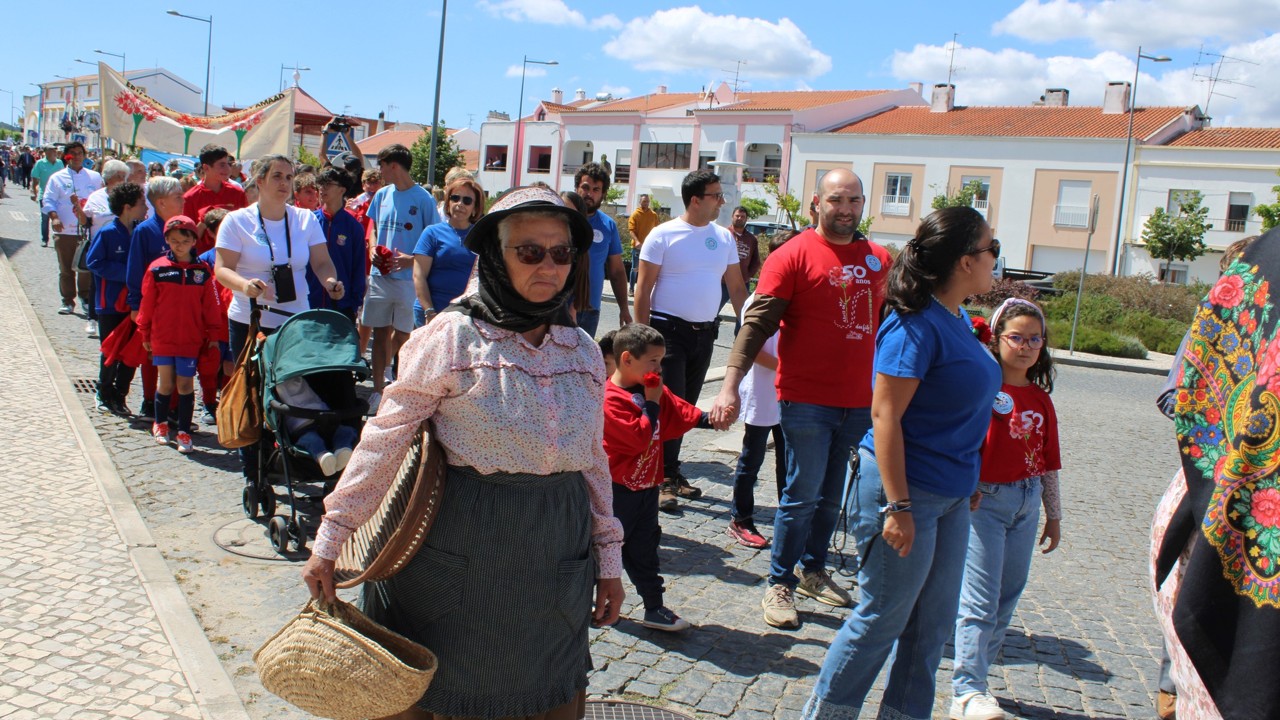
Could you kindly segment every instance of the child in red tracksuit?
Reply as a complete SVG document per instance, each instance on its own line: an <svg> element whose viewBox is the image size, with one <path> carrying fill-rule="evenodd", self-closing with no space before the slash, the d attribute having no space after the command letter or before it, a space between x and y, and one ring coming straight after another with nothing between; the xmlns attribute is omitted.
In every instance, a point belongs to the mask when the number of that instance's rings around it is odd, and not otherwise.
<svg viewBox="0 0 1280 720"><path fill-rule="evenodd" d="M180 453L192 453L191 424L194 408L194 379L198 359L207 345L216 347L221 314L215 292L212 268L197 258L194 252L197 236L197 226L189 217L178 215L165 222L165 240L171 250L150 264L143 279L142 298L137 319L144 346L158 370L154 421L152 434L158 444L168 444L170 395L177 388L177 447Z"/></svg>
<svg viewBox="0 0 1280 720"><path fill-rule="evenodd" d="M666 389L661 382L661 361L666 352L662 334L647 325L631 324L607 335L600 341L607 366L611 358L615 369L605 387L604 412L604 448L608 457L613 484L613 509L624 530L622 553L623 566L644 602L645 611L642 626L672 632L687 629L691 625L663 605L663 579L659 573L658 545L661 533L658 518L658 494L662 479L662 442L682 436L695 427L711 428L705 413Z"/></svg>

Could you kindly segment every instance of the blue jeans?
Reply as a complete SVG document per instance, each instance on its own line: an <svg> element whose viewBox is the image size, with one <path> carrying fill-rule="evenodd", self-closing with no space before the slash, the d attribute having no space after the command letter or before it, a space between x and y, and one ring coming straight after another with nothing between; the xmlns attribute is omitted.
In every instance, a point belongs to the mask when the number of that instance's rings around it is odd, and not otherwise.
<svg viewBox="0 0 1280 720"><path fill-rule="evenodd" d="M771 434L775 443L775 475L778 496L780 499L785 486L786 472L785 454L786 444L780 425L768 426L745 424L741 453L735 469L733 497L734 505L733 520L754 525L754 490L758 477L758 473L766 457L768 440Z"/></svg>
<svg viewBox="0 0 1280 720"><path fill-rule="evenodd" d="M1040 478L1036 476L1010 484L978 483L981 499L979 507L971 516L971 526L958 614L955 623L955 664L952 685L956 696L977 692L987 692L988 669L999 652L1014 609L1026 584L1037 537L1042 488Z"/></svg>
<svg viewBox="0 0 1280 720"><path fill-rule="evenodd" d="M886 500L876 459L862 450L860 466L849 500L850 519L863 563L858 575L859 601L834 638L802 717L810 720L856 718L867 695L886 660L893 655L880 713L881 718L931 718L935 694L935 677L944 646L954 627L970 523L968 498L945 497L910 486L911 512L915 530L912 548L905 559L885 543L880 535L884 518L878 510Z"/></svg>
<svg viewBox="0 0 1280 720"><path fill-rule="evenodd" d="M578 326L585 331L594 339L597 331L600 318L600 310L595 308L589 308L578 312L576 321Z"/></svg>
<svg viewBox="0 0 1280 720"><path fill-rule="evenodd" d="M332 442L328 444L321 434L313 429L305 431L294 441L294 445L308 453L313 459L318 459L322 454L344 448L353 449L358 439L358 435L355 429L346 425L340 425L334 430Z"/></svg>
<svg viewBox="0 0 1280 720"><path fill-rule="evenodd" d="M769 582L795 588L799 582L793 570L798 562L807 571L821 570L825 565L829 543L837 523L852 450L871 426L870 408L842 408L787 401L781 401L781 425L784 438L787 473L786 484L776 512Z"/></svg>

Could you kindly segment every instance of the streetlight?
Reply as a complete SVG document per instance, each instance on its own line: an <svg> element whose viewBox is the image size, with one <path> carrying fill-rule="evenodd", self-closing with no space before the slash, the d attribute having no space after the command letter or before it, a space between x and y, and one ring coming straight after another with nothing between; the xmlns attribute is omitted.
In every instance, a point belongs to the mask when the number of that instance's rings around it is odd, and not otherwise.
<svg viewBox="0 0 1280 720"><path fill-rule="evenodd" d="M428 183L434 185L434 174L436 163L438 138L437 133L439 129L439 114L445 34L447 13L447 0L442 0L442 11L434 103L432 124L431 128L428 170Z"/></svg>
<svg viewBox="0 0 1280 720"><path fill-rule="evenodd" d="M530 60L527 56L523 56L520 97L517 121L515 164L513 170L513 187L519 187L520 164L522 160L523 128L523 102L527 64L537 64L551 66L559 65L558 61L553 60L549 61Z"/></svg>
<svg viewBox="0 0 1280 720"><path fill-rule="evenodd" d="M295 60L295 66L287 66L283 64L280 67L279 91L283 92L284 86L283 73L285 69L293 69L295 72L295 85L297 79L296 75L302 71L311 71L311 67L300 66Z"/></svg>
<svg viewBox="0 0 1280 720"><path fill-rule="evenodd" d="M1124 163L1122 167L1122 183L1120 188L1119 215L1117 224L1114 248L1113 264L1111 272L1113 276L1119 274L1122 236L1126 218L1126 187L1133 141L1133 131L1140 63L1143 58L1155 62L1170 62L1171 58L1163 55L1155 56L1144 54L1139 45L1135 65L1135 70L1128 110L1129 118Z"/></svg>
<svg viewBox="0 0 1280 720"><path fill-rule="evenodd" d="M203 101L204 115L208 116L208 99L210 76L211 50L212 24L213 19L211 15L207 18L203 18L196 16L187 15L171 9L166 12L170 15L208 23L208 36L206 66L206 78Z"/></svg>
<svg viewBox="0 0 1280 720"><path fill-rule="evenodd" d="M98 49L94 49L95 53L107 56L117 57L121 59L121 74L123 75L126 70L126 55L123 53L118 54Z"/></svg>

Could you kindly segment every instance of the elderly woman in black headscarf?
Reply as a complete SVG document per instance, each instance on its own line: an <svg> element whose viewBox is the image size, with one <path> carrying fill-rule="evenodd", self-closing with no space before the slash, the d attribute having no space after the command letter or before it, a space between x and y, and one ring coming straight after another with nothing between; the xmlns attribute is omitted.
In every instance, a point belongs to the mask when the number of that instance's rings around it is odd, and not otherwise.
<svg viewBox="0 0 1280 720"><path fill-rule="evenodd" d="M334 561L344 540L376 511L422 421L431 418L449 464L441 510L419 553L391 579L365 588L365 611L388 627L431 648L439 658L439 670L419 706L397 717L442 719L451 717L572 719L584 717L588 668L588 621L608 625L617 618L623 594L620 578L621 527L612 515L610 476L602 444L604 368L598 346L570 320L566 305L571 277L593 236L587 220L548 189L519 188L504 196L472 229L465 244L478 255L479 290L444 310L431 324L415 332L400 352L400 380L388 387L377 416L369 422L341 482L326 500L326 513L303 577L314 597L333 597Z"/></svg>

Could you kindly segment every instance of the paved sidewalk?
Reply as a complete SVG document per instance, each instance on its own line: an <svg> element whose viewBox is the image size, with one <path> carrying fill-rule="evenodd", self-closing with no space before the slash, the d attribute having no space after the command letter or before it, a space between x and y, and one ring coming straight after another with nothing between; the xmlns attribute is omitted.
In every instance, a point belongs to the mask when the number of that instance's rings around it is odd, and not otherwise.
<svg viewBox="0 0 1280 720"><path fill-rule="evenodd" d="M248 718L241 703L88 420L6 258L0 254L0 304L10 310L0 315L0 338L4 339L6 361L0 373L0 426L10 431L0 436L0 455L15 472L7 476L5 513L0 516L0 716L8 719L117 717L144 718Z"/></svg>

